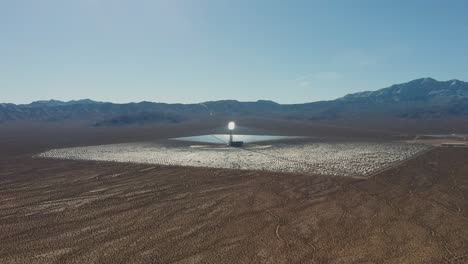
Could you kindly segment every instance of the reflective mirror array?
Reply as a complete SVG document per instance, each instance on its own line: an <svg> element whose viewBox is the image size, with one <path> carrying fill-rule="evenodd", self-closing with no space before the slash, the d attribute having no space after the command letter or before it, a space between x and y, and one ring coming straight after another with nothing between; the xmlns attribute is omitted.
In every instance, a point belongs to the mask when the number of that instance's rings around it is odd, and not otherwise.
<svg viewBox="0 0 468 264"><path fill-rule="evenodd" d="M341 176L365 177L384 168L412 157L429 149L429 146L422 144L411 144L400 142L387 142L383 143L371 142L313 142L307 139L293 141L299 137L244 135L235 135L240 139L250 143L240 148L236 148L228 146L229 135L219 135L205 135L190 137L177 138L163 142L143 142L58 149L54 149L40 154L39 157L64 159L143 163L176 166L204 167L255 170Z"/></svg>

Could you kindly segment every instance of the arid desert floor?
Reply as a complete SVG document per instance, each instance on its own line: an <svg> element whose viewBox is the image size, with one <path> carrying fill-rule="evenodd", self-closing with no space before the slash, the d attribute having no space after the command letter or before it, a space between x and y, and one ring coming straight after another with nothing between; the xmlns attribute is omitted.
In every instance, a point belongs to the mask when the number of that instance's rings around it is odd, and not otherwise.
<svg viewBox="0 0 468 264"><path fill-rule="evenodd" d="M170 128L158 128L153 131L119 130L120 132L100 130L96 132L68 130L62 131L37 130L34 134L3 130L1 134L0 183L0 263L468 263L468 148L436 147L421 155L364 179L309 174L215 168L189 167L95 161L51 159L32 157L47 150L150 140L152 137L163 138L178 132Z"/></svg>

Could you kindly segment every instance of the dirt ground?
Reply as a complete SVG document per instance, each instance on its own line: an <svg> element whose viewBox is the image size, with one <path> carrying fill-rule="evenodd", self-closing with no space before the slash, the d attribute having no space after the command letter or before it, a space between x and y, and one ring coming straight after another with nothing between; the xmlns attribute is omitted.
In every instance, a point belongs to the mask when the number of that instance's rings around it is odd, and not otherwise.
<svg viewBox="0 0 468 264"><path fill-rule="evenodd" d="M185 129L170 127L157 127L152 129L78 130L8 128L0 130L0 263L468 263L468 148L436 148L425 154L366 180L336 177L215 169L158 166L103 162L67 161L31 158L32 154L51 148L143 140L148 138L187 133Z"/></svg>

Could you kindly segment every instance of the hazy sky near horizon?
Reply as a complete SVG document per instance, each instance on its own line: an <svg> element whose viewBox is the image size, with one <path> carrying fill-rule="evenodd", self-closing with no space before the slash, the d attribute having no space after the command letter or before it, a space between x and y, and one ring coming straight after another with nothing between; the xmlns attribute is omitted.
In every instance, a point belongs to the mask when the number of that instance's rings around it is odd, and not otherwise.
<svg viewBox="0 0 468 264"><path fill-rule="evenodd" d="M0 102L27 103L37 100L50 99L67 100L89 98L100 101L129 102L147 101L188 103L224 99L247 101L267 99L283 103L297 103L333 99L357 91L374 90L418 78L430 76L439 80L459 79L468 81L468 1L460 0L303 0L110 0L0 0Z"/></svg>

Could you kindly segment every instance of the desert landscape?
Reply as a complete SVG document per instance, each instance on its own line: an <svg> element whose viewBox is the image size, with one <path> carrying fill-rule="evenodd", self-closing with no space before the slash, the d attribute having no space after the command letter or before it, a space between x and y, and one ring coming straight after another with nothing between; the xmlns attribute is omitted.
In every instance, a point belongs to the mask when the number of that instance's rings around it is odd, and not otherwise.
<svg viewBox="0 0 468 264"><path fill-rule="evenodd" d="M0 264L381 264L468 264L468 48L468 1L417 1L397 0L387 1L153 0L0 1Z"/></svg>
<svg viewBox="0 0 468 264"><path fill-rule="evenodd" d="M427 147L422 154L362 178L302 173L198 167L169 166L158 164L43 158L36 155L55 149L70 149L97 145L120 146L134 142L163 141L168 138L204 133L219 124L213 121L200 124L163 125L151 127L85 128L50 126L6 126L1 130L0 191L0 263L7 263L466 263L468 259L468 149L461 147ZM244 120L244 125L271 131L272 134L298 134L317 138L327 135L336 142L391 142L401 134L399 130L359 129L340 124L274 121L263 122Z"/></svg>

